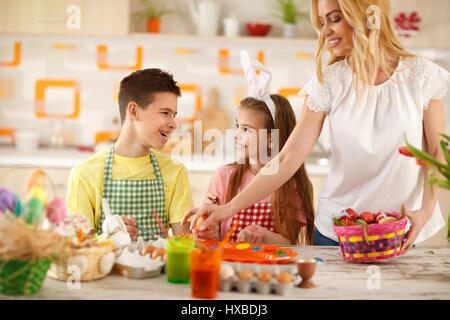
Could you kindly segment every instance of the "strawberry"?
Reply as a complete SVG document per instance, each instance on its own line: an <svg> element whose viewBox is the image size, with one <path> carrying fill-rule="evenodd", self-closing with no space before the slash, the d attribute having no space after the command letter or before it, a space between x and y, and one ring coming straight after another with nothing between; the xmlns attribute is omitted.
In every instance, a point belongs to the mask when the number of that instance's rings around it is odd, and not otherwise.
<svg viewBox="0 0 450 320"><path fill-rule="evenodd" d="M368 224L370 224L374 222L375 220L375 215L373 213L369 212L364 212L359 215L359 219L363 220Z"/></svg>

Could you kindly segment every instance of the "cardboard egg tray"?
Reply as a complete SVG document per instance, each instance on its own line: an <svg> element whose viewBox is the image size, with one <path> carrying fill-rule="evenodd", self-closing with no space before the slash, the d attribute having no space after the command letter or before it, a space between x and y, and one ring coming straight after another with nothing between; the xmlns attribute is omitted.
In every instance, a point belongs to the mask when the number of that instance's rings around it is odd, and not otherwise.
<svg viewBox="0 0 450 320"><path fill-rule="evenodd" d="M131 264L126 264L118 263L116 257L116 261L113 267L113 272L120 274L129 278L138 279L156 277L160 275L165 272L165 263L153 269L147 269L143 267L134 266ZM144 256L145 257L140 256L140 251L147 245L152 245L158 248L162 247L165 248L165 243L149 240L146 245L143 240L140 236L137 242L129 245L121 250L127 250L138 259L144 259L144 257L151 259L148 255ZM157 259L161 259L159 256Z"/></svg>
<svg viewBox="0 0 450 320"><path fill-rule="evenodd" d="M285 295L292 291L292 289L298 281L296 273L297 270L295 265L267 265L243 263L223 262L221 264L229 264L234 270L234 275L227 279L221 279L219 289L224 292L235 291L242 293L273 294ZM276 278L276 275L281 272L286 272L290 274L292 278L292 282L288 283L279 283ZM248 280L240 280L237 275L242 269L248 269L252 271L254 276ZM267 282L260 281L257 277L260 271L268 271L272 273L272 278Z"/></svg>
<svg viewBox="0 0 450 320"><path fill-rule="evenodd" d="M162 274L164 266L160 266L153 270L148 271L141 267L134 267L129 265L125 265L117 263L115 263L113 267L113 272L120 274L129 278L136 279L140 279L147 278L156 277Z"/></svg>

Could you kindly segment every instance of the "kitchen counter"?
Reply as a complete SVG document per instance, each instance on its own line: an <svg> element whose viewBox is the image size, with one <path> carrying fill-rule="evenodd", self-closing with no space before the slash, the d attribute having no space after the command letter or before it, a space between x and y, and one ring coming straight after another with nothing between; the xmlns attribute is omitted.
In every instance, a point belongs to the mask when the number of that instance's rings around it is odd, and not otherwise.
<svg viewBox="0 0 450 320"><path fill-rule="evenodd" d="M321 258L324 262L318 262L315 274L312 279L317 287L313 289L305 289L295 288L288 294L284 296L272 294L268 295L262 295L252 292L245 294L234 291L230 292L219 292L217 299L238 300L258 300L325 299L385 299L389 300L406 299L450 299L450 246L438 248L413 248L405 255L397 257L385 262L363 264L346 262L342 259L339 247L316 247L310 246L302 247L296 246L288 247L298 253L300 258ZM167 283L166 275L145 279L129 279L123 276L112 273L105 278L88 282L80 282L80 289L69 289L65 282L46 277L40 291L31 297L1 297L9 299L96 299L107 300L121 299L132 300L142 299L149 300L181 300L192 299L190 285ZM379 274L379 287L376 281L371 281Z"/></svg>
<svg viewBox="0 0 450 320"><path fill-rule="evenodd" d="M80 151L75 148L39 148L38 150L30 152L20 152L13 146L0 146L0 167L10 167L16 165L31 165L38 166L42 168L48 168L69 169L86 160L95 153L91 151ZM172 158L182 162L190 172L212 172L220 166L230 162L229 159L220 159L202 160L199 155L193 155L186 158L182 158L172 157ZM306 169L310 175L326 176L331 168L327 165L321 165L306 161Z"/></svg>

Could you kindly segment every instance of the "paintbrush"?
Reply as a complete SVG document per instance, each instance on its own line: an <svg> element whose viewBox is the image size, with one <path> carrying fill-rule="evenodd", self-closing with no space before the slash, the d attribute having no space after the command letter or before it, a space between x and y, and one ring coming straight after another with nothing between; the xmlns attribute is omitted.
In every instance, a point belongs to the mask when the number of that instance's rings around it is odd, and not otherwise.
<svg viewBox="0 0 450 320"><path fill-rule="evenodd" d="M228 241L231 236L231 235L237 227L238 223L239 225L239 221L237 218L233 224L228 232L222 241L220 242L219 247L221 248L225 247L224 246Z"/></svg>
<svg viewBox="0 0 450 320"><path fill-rule="evenodd" d="M150 235L159 239L162 238L162 237L145 229L137 225L136 226L137 228L142 231Z"/></svg>
<svg viewBox="0 0 450 320"><path fill-rule="evenodd" d="M159 218L158 217L155 212L152 212L152 213L160 228L164 234L166 238L169 238L169 236L168 232L161 222Z"/></svg>

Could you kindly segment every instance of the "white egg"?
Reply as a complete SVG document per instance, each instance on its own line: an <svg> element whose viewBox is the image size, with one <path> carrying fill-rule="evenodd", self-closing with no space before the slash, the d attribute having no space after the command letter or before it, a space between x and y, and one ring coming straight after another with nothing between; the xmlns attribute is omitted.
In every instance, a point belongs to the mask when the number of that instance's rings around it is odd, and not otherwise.
<svg viewBox="0 0 450 320"><path fill-rule="evenodd" d="M220 274L220 279L225 280L229 279L230 278L235 275L235 271L234 270L230 265L226 264L222 264L220 269L219 276Z"/></svg>

